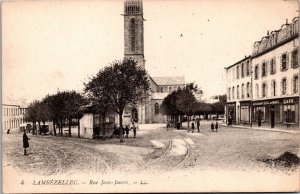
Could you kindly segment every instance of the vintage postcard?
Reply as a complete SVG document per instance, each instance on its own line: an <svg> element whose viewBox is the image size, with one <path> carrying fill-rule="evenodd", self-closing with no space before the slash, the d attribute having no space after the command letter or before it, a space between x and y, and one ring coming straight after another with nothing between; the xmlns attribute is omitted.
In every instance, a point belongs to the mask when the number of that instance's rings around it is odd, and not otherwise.
<svg viewBox="0 0 300 194"><path fill-rule="evenodd" d="M299 173L300 136L299 122L299 2L295 0L168 0L164 1L154 0L8 0L1 2L2 68L2 189L4 193L67 193L150 192L300 192Z"/></svg>

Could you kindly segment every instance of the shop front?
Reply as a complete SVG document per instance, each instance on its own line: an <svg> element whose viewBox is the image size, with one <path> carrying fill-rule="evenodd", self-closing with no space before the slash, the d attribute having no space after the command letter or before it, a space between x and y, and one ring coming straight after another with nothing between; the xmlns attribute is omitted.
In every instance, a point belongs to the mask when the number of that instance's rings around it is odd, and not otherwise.
<svg viewBox="0 0 300 194"><path fill-rule="evenodd" d="M226 118L228 126L229 125L235 125L236 123L236 102L232 102L234 103L227 103L226 106L226 114L227 118Z"/></svg>
<svg viewBox="0 0 300 194"><path fill-rule="evenodd" d="M243 124L250 124L251 118L251 101L242 101L244 102L240 102L240 123Z"/></svg>
<svg viewBox="0 0 300 194"><path fill-rule="evenodd" d="M295 125L299 123L299 97L289 97L291 98L269 99L271 100L257 101L252 102L253 108L252 115L252 120L255 126L264 126L273 128L279 125L284 125L288 126Z"/></svg>

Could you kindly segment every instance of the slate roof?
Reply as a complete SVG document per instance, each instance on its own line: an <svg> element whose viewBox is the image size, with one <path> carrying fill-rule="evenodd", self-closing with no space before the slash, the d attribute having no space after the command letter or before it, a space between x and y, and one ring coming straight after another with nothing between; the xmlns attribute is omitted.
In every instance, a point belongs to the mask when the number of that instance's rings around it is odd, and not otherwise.
<svg viewBox="0 0 300 194"><path fill-rule="evenodd" d="M171 77L151 77L157 85L181 85L185 84L185 80L184 76L173 76Z"/></svg>

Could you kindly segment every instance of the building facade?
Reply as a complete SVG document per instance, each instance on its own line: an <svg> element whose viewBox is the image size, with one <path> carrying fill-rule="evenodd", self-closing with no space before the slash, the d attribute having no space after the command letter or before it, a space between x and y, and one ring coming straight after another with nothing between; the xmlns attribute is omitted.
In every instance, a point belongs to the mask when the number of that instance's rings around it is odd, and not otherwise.
<svg viewBox="0 0 300 194"><path fill-rule="evenodd" d="M2 132L5 133L10 129L10 132L19 132L20 126L21 124L25 123L24 117L26 112L26 106L14 104L2 104Z"/></svg>
<svg viewBox="0 0 300 194"><path fill-rule="evenodd" d="M243 76L241 68L240 62L226 68L227 82L227 94L228 102L226 106L227 122L232 117L231 112L236 116L233 120L233 124L241 124L248 123L252 126L261 126L273 128L287 126L298 126L299 122L299 64L298 60L299 40L299 18L295 17L290 23L283 24L280 29L270 32L260 40L254 43L252 56L249 58L251 66L251 71L249 78L239 79ZM243 99L241 95L245 89L245 82L247 91L248 82L251 89L249 90L250 97L246 94L249 99ZM232 76L232 72L236 72L236 75ZM234 106L236 110L232 110ZM249 107L251 111L249 113Z"/></svg>
<svg viewBox="0 0 300 194"><path fill-rule="evenodd" d="M252 90L251 73L252 69L250 56L246 56L245 58L234 64L226 68L227 90L227 96L226 115L228 115L227 119L230 124L250 123L251 119L251 94Z"/></svg>

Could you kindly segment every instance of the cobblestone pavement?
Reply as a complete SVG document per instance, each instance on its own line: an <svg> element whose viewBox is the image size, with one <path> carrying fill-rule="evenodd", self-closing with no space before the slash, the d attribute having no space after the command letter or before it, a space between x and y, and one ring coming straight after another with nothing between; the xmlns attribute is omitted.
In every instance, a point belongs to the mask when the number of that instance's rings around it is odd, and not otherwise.
<svg viewBox="0 0 300 194"><path fill-rule="evenodd" d="M216 132L211 132L209 122L202 122L199 134L195 129L194 133L181 130L161 128L144 131L138 131L138 138L133 138L131 133L122 144L117 138L102 140L95 140L47 136L37 136L29 135L30 141L29 155L24 156L22 146L22 134L3 134L2 138L3 156L3 170L11 168L15 169L19 174L35 174L44 176L61 174L70 175L77 173L90 174L107 174L116 172L120 173L142 173L140 172L159 174L177 171L192 172L198 170L204 171L209 169L220 170L230 170L246 172L263 172L267 171L273 173L280 172L288 175L296 171L293 169L280 168L268 165L258 160L267 157L276 157L286 151L288 151L299 154L299 144L300 134L294 134L227 127L222 127Z"/></svg>

